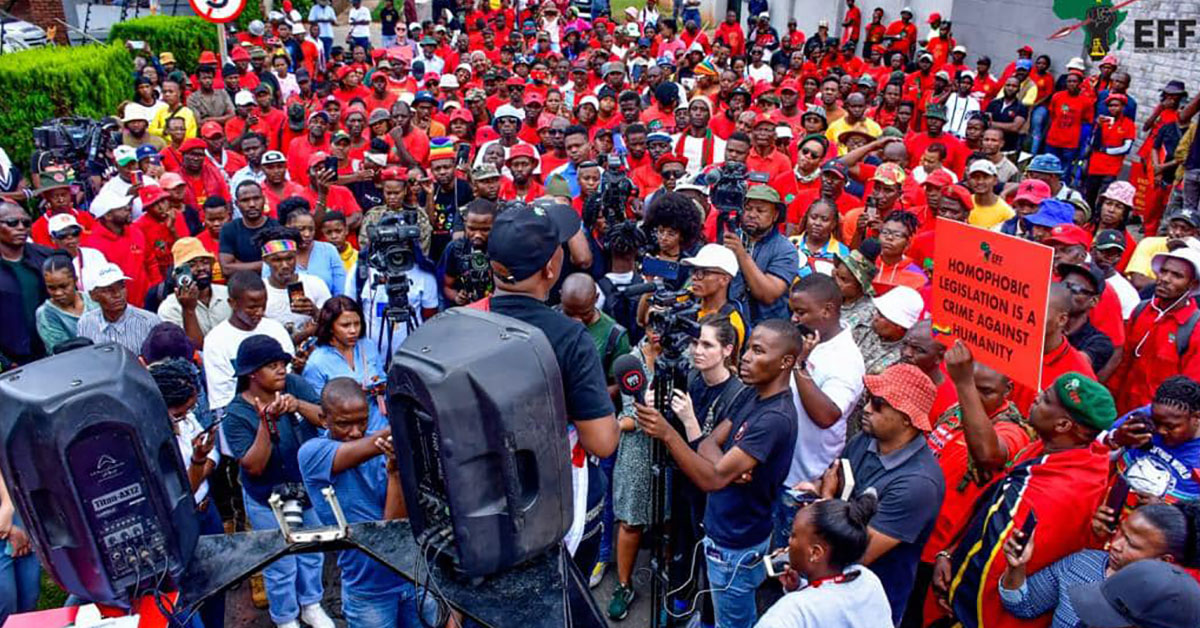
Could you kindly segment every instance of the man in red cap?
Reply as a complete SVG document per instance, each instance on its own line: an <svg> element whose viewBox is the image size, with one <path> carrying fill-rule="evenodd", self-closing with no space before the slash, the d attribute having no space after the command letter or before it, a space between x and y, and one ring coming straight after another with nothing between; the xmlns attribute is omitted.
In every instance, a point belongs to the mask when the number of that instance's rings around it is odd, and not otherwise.
<svg viewBox="0 0 1200 628"><path fill-rule="evenodd" d="M749 172L760 172L768 175L768 184L776 190L785 204L789 204L800 195L793 169L793 164L784 151L778 149L775 144L777 123L771 117L759 112L756 117L751 133L752 147L746 159L746 167Z"/></svg>
<svg viewBox="0 0 1200 628"><path fill-rule="evenodd" d="M784 123L791 127L794 134L800 136L804 134L803 118L804 109L799 106L800 94L800 85L796 80L788 78L779 85L778 91L781 107L771 115L776 122Z"/></svg>
<svg viewBox="0 0 1200 628"><path fill-rule="evenodd" d="M1096 201L1101 190L1118 177L1126 157L1131 152L1138 133L1133 120L1124 114L1128 98L1125 94L1111 93L1106 96L1105 104L1107 115L1098 116L1097 125L1098 142L1093 150L1087 168L1087 176L1083 191L1086 199L1091 206L1096 206Z"/></svg>
<svg viewBox="0 0 1200 628"><path fill-rule="evenodd" d="M230 177L239 170L247 165L247 159L239 153L226 149L224 129L220 123L214 120L210 120L202 125L200 131L200 136L206 145L206 157L214 165L225 173L226 177Z"/></svg>
<svg viewBox="0 0 1200 628"><path fill-rule="evenodd" d="M845 211L841 220L841 240L848 246L855 248L866 238L876 237L883 220L893 211L899 209L909 210L903 199L903 186L908 177L903 168L897 164L885 163L877 167L871 180L872 190L862 206ZM848 194L842 194L846 198L858 200ZM829 174L822 174L824 188L824 180ZM922 215L914 212L920 220Z"/></svg>
<svg viewBox="0 0 1200 628"><path fill-rule="evenodd" d="M133 223L133 227L140 229L145 237L146 253L149 262L156 266L160 276L168 277L173 266L171 247L178 238L190 236L183 213L172 211L169 201L169 193L158 185L147 185L137 190L143 209L143 215Z"/></svg>
<svg viewBox="0 0 1200 628"><path fill-rule="evenodd" d="M530 202L544 195L544 186L532 175L535 168L538 164L538 156L535 149L530 144L519 144L508 150L506 164L512 175L512 179L506 178L502 180L499 192L499 199L503 201L518 200L526 202Z"/></svg>
<svg viewBox="0 0 1200 628"><path fill-rule="evenodd" d="M307 116L307 134L293 139L285 152L292 181L304 185L308 185L309 160L314 153L330 151L330 137L327 131L331 121L329 114L324 111L314 111Z"/></svg>
<svg viewBox="0 0 1200 628"><path fill-rule="evenodd" d="M184 140L180 151L182 155L178 172L189 188L187 203L195 207L202 207L209 196L218 196L229 199L229 191L225 174L206 155L208 147L205 141L197 138Z"/></svg>

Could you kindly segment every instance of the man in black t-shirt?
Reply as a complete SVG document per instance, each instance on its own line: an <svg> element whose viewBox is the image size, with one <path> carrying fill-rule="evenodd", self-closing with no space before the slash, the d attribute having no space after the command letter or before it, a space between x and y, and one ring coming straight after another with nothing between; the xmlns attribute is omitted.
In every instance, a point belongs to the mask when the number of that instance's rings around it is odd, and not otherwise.
<svg viewBox="0 0 1200 628"><path fill-rule="evenodd" d="M265 227L278 226L278 221L265 215L265 197L259 184L250 180L244 180L233 193L237 208L241 211L241 218L227 223L222 227L219 238L219 260L223 276L228 277L240 270L247 270L257 273L262 271L261 250L254 242L254 236Z"/></svg>
<svg viewBox="0 0 1200 628"><path fill-rule="evenodd" d="M569 206L553 202L539 202L529 206L509 206L495 218L486 244L496 290L490 301L490 311L521 320L542 330L553 348L561 372L573 459L582 461L572 469L576 487L587 494L587 507L577 510L565 541L583 575L592 572L599 548L602 508L598 507L606 491L605 476L596 466L586 462L585 452L601 459L615 453L619 437L613 404L607 389L605 373L593 342L584 325L546 306L545 300L562 270L564 254L563 245L581 229L581 219Z"/></svg>
<svg viewBox="0 0 1200 628"><path fill-rule="evenodd" d="M738 370L742 380L749 388L732 405L731 416L721 421L693 452L685 437L674 430L653 407L637 404L638 424L645 433L662 441L679 468L699 488L709 493L704 522L706 534L703 544L718 626L753 626L757 617L755 591L766 577L763 559L769 548L774 501L789 472L796 436L798 418L788 384L805 341L797 328L784 319L766 319L754 327Z"/></svg>

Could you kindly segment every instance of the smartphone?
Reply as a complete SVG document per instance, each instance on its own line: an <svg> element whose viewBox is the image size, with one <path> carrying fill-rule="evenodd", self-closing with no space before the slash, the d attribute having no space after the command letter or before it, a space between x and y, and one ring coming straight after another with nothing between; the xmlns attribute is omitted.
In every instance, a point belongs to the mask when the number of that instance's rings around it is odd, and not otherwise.
<svg viewBox="0 0 1200 628"><path fill-rule="evenodd" d="M327 156L323 163L324 168L330 171L333 175L332 181L337 181L337 174L339 166L337 157L333 156Z"/></svg>
<svg viewBox="0 0 1200 628"><path fill-rule="evenodd" d="M194 278L190 266L184 263L183 265L177 266L175 270L175 281L177 286L181 288L187 288L194 284Z"/></svg>
<svg viewBox="0 0 1200 628"><path fill-rule="evenodd" d="M680 263L647 256L642 259L642 273L648 276L661 277L668 280L674 280L678 278L680 270Z"/></svg>
<svg viewBox="0 0 1200 628"><path fill-rule="evenodd" d="M289 300L292 300L305 297L304 287L302 281L296 281L288 284L287 289Z"/></svg>
<svg viewBox="0 0 1200 628"><path fill-rule="evenodd" d="M1115 532L1119 519L1127 501L1130 490L1130 486L1123 476L1118 474L1110 491L1106 499L1105 504L1114 514L1114 519L1112 524L1108 526L1110 530Z"/></svg>
<svg viewBox="0 0 1200 628"><path fill-rule="evenodd" d="M806 491L802 491L792 488L787 488L785 491L785 503L790 506L802 507L812 503L819 499L819 495Z"/></svg>
<svg viewBox="0 0 1200 628"><path fill-rule="evenodd" d="M315 335L314 336L310 336L301 343L298 349L299 352L307 353L311 351L315 346L317 339Z"/></svg>
<svg viewBox="0 0 1200 628"><path fill-rule="evenodd" d="M144 177L143 173L139 170L135 170L130 173L131 182L131 186L136 187L141 186L144 181Z"/></svg>
<svg viewBox="0 0 1200 628"><path fill-rule="evenodd" d="M777 578L783 575L790 562L787 548L783 548L768 556L764 562L768 577Z"/></svg>
<svg viewBox="0 0 1200 628"><path fill-rule="evenodd" d="M456 147L456 165L462 167L466 165L470 158L471 148L470 144L462 143Z"/></svg>
<svg viewBox="0 0 1200 628"><path fill-rule="evenodd" d="M139 51L145 49L145 42L138 40L131 40L127 42L129 46L132 50Z"/></svg>
<svg viewBox="0 0 1200 628"><path fill-rule="evenodd" d="M1021 552L1023 552L1025 547L1031 538L1036 528L1038 522L1035 511L1030 510L1021 528L1022 535L1021 546Z"/></svg>

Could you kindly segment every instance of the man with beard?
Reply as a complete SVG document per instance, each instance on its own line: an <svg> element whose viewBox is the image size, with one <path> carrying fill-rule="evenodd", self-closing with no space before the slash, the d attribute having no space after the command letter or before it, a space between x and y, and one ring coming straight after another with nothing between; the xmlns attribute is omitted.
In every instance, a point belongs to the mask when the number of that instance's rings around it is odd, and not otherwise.
<svg viewBox="0 0 1200 628"><path fill-rule="evenodd" d="M653 131L646 136L646 145L647 163L630 170L630 179L638 189L640 195L643 200L652 192L662 186L662 178L655 166L659 158L669 153L672 145L671 136L661 131Z"/></svg>
<svg viewBox="0 0 1200 628"><path fill-rule="evenodd" d="M688 104L688 126L673 138L675 145L673 152L688 158L688 173L693 175L706 169L710 166L725 160L725 140L715 136L709 125L712 115L712 103L704 97L697 97Z"/></svg>
<svg viewBox="0 0 1200 628"><path fill-rule="evenodd" d="M429 136L422 130L414 126L412 107L403 101L398 101L391 108L392 119L394 124L390 134L401 165L410 168L424 164L430 159L430 143Z"/></svg>
<svg viewBox="0 0 1200 628"><path fill-rule="evenodd" d="M532 176L534 168L538 164L536 151L528 145L519 145L510 149L506 164L513 178L502 180L498 194L500 200L504 201L519 200L525 202L530 202L544 195L544 186ZM644 140L642 144L644 150Z"/></svg>
<svg viewBox="0 0 1200 628"><path fill-rule="evenodd" d="M242 218L228 222L220 231L218 259L224 276L229 276L240 270L247 270L257 273L262 271L261 251L254 243L254 235L268 226L276 226L280 223L264 214L265 200L262 187L257 183L250 181L243 181L234 192L234 199Z"/></svg>
<svg viewBox="0 0 1200 628"><path fill-rule="evenodd" d="M215 72L215 66L203 65L198 68L196 73L199 89L191 93L187 99L187 105L194 113L200 125L211 120L223 125L230 118L234 116L234 105L228 93L224 89L214 90Z"/></svg>
<svg viewBox="0 0 1200 628"><path fill-rule="evenodd" d="M420 182L425 212L429 219L432 229L430 249L430 259L440 259L444 250L453 238L461 237L464 228L461 210L474 199L474 194L470 185L464 180L456 176L455 153L452 143L446 138L434 138L429 149L432 177L427 177Z"/></svg>
<svg viewBox="0 0 1200 628"><path fill-rule="evenodd" d="M725 232L722 244L734 252L737 259L740 272L730 284L730 298L739 303L742 312L747 312L751 327L769 318L783 318L788 315L787 288L798 275L799 262L796 248L778 231L778 223L782 220L783 204L777 192L768 185L753 185L746 194L746 201L742 216L742 229L748 242L743 242L743 236L729 229Z"/></svg>
<svg viewBox="0 0 1200 628"><path fill-rule="evenodd" d="M246 165L246 158L237 152L227 149L223 125L214 121L202 123L200 135L206 145L206 157L224 176L227 181L235 173Z"/></svg>
<svg viewBox="0 0 1200 628"><path fill-rule="evenodd" d="M984 130L980 143L981 152L985 158L992 163L996 170L998 182L1003 186L1018 179L1020 174L1018 169L1003 153L1005 132L1000 129L992 126Z"/></svg>
<svg viewBox="0 0 1200 628"><path fill-rule="evenodd" d="M132 224L132 197L112 191L106 192L102 191L93 201L90 209L96 220L93 230L81 241L81 245L99 250L107 260L117 265L122 274L129 277L126 284L128 298L136 303L142 303L150 285L158 282L161 278L147 247L145 237L139 228Z"/></svg>
<svg viewBox="0 0 1200 628"><path fill-rule="evenodd" d="M122 142L126 146L137 148L143 145L148 145L160 150L166 146L166 142L161 137L148 133L149 118L144 107L131 105L127 106L121 121L124 128Z"/></svg>
<svg viewBox="0 0 1200 628"><path fill-rule="evenodd" d="M201 207L210 196L229 197L229 191L224 172L208 159L206 154L208 147L204 140L193 138L184 141L181 147L182 158L178 173L184 180L188 187L187 202L196 207Z"/></svg>
<svg viewBox="0 0 1200 628"><path fill-rule="evenodd" d="M157 310L158 316L164 321L178 325L182 328L197 350L203 350L205 337L215 327L229 318L232 313L228 300L228 290L226 286L212 283L215 259L197 238L186 237L177 240L171 250L175 268L180 269L186 266L192 278L191 282L176 281L175 291L160 304Z"/></svg>

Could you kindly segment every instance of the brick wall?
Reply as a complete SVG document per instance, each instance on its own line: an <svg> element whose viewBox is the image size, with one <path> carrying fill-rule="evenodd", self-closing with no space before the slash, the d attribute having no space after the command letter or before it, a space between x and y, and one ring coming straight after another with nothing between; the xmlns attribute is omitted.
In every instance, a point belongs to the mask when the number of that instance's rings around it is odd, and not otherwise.
<svg viewBox="0 0 1200 628"><path fill-rule="evenodd" d="M28 0L30 21L41 27L49 34L53 28L55 35L55 42L64 45L68 43L67 31L57 20L67 21L62 0Z"/></svg>

